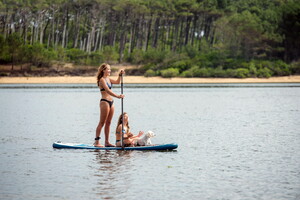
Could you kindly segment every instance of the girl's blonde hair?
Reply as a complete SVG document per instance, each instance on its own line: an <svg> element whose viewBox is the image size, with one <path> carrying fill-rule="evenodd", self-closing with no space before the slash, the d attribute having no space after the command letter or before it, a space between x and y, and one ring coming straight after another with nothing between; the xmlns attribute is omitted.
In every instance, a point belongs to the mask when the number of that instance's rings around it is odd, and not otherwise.
<svg viewBox="0 0 300 200"><path fill-rule="evenodd" d="M107 63L103 63L103 65L102 63L98 69L97 76L97 84L99 88L100 80L103 76L104 75L104 71L107 67L108 64Z"/></svg>
<svg viewBox="0 0 300 200"><path fill-rule="evenodd" d="M117 130L120 124L122 124L122 114L121 114L118 119L117 127L116 128L116 133L117 131ZM127 132L130 132L130 128L128 120L126 125L125 123L124 126L124 127L127 126ZM124 116L128 114L126 112L125 111L123 114Z"/></svg>

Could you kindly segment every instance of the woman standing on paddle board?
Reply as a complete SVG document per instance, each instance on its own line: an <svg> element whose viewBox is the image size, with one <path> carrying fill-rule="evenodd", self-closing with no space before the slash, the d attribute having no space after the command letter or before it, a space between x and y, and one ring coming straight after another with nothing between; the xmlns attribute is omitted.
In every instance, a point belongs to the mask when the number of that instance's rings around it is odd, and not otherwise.
<svg viewBox="0 0 300 200"><path fill-rule="evenodd" d="M105 146L108 147L112 147L116 146L114 145L109 142L109 138L110 126L111 122L114 112L113 97L119 98L124 98L123 94L118 95L112 92L111 87L112 89L112 84L120 84L121 80L120 76L126 72L123 70L120 71L118 79L116 80L109 78L111 72L110 65L105 63L104 63L98 68L97 79L97 84L100 90L102 97L100 101L100 120L96 129L96 134L94 146L100 147L104 147L99 143L100 135L101 131L104 125L105 141Z"/></svg>

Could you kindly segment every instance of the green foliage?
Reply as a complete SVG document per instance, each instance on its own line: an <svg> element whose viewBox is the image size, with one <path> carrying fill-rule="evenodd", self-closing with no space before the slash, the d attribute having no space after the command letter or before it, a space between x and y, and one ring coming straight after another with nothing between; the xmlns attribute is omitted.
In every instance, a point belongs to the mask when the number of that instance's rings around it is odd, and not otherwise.
<svg viewBox="0 0 300 200"><path fill-rule="evenodd" d="M0 35L0 50L2 50L5 44L5 39L3 35Z"/></svg>
<svg viewBox="0 0 300 200"><path fill-rule="evenodd" d="M221 68L223 67L218 67L215 69L211 70L211 76L216 77L223 77L221 78L226 77L226 71Z"/></svg>
<svg viewBox="0 0 300 200"><path fill-rule="evenodd" d="M236 69L228 69L227 68L226 73L227 77L226 75L227 78L232 77L237 77L237 73Z"/></svg>
<svg viewBox="0 0 300 200"><path fill-rule="evenodd" d="M75 48L71 49L70 49L66 51L66 55L67 59L68 62L72 62L76 64L77 65L83 65L85 64L86 56L87 58L87 53L79 49L73 49Z"/></svg>
<svg viewBox="0 0 300 200"><path fill-rule="evenodd" d="M254 63L252 62L250 62L248 66L249 71L249 75L252 77L256 77L257 75L257 70Z"/></svg>
<svg viewBox="0 0 300 200"><path fill-rule="evenodd" d="M299 1L296 1L290 0L281 7L281 20L279 24L279 33L283 34L284 53L286 61L294 61L299 59L300 57L300 53L299 49L300 45L300 5Z"/></svg>
<svg viewBox="0 0 300 200"><path fill-rule="evenodd" d="M197 55L194 59L196 63L197 64L202 67L216 68L217 67L220 65L223 65L224 59L225 59L224 54L223 54L219 51L215 49L211 49L213 50L207 51L207 53L201 53Z"/></svg>
<svg viewBox="0 0 300 200"><path fill-rule="evenodd" d="M118 59L119 59L119 55L117 51L114 47L109 46L105 46L102 54L103 57L105 62L110 63L117 63Z"/></svg>
<svg viewBox="0 0 300 200"><path fill-rule="evenodd" d="M13 33L9 35L6 40L7 45L7 49L10 55L11 59L12 66L12 70L13 70L13 66L16 60L17 62L20 54L20 46L22 45L23 41L19 34L17 33Z"/></svg>
<svg viewBox="0 0 300 200"><path fill-rule="evenodd" d="M183 72L182 72L181 76L184 77L210 77L214 75L214 69L210 68L200 68L197 66L193 66L193 67Z"/></svg>
<svg viewBox="0 0 300 200"><path fill-rule="evenodd" d="M180 66L182 69L186 67L186 65L190 65L191 64L185 62L189 62L190 59L189 58L186 54L182 53L181 54L173 52L169 52L166 56L162 63L159 63L158 66L159 66L158 69L165 69L169 68L173 65L176 65L172 67L175 67Z"/></svg>
<svg viewBox="0 0 300 200"><path fill-rule="evenodd" d="M154 70L150 69L148 69L144 74L145 77L151 77L156 76L156 72Z"/></svg>
<svg viewBox="0 0 300 200"><path fill-rule="evenodd" d="M183 72L179 75L182 77L190 78L194 76L194 75L191 70L187 70Z"/></svg>
<svg viewBox="0 0 300 200"><path fill-rule="evenodd" d="M43 61L43 51L44 49L42 45L40 44L35 44L33 45L27 47L29 47L29 51L31 55L31 61L33 65L40 67L42 66L41 64Z"/></svg>
<svg viewBox="0 0 300 200"><path fill-rule="evenodd" d="M246 78L250 76L250 73L248 69L242 68L238 68L237 70L236 68L236 73L235 77L240 78Z"/></svg>
<svg viewBox="0 0 300 200"><path fill-rule="evenodd" d="M88 65L97 66L101 63L105 62L104 59L103 53L101 52L93 52L89 54L79 49L78 49L73 48L66 51L66 60L67 62L71 62L77 65ZM63 60L62 58L61 60Z"/></svg>
<svg viewBox="0 0 300 200"><path fill-rule="evenodd" d="M128 55L127 56L127 52L125 60L128 62L135 64L144 64L159 63L163 62L163 61L166 57L168 55L168 51L158 51L158 50L154 48L150 48L146 51L143 51L139 49L134 49L132 53Z"/></svg>
<svg viewBox="0 0 300 200"><path fill-rule="evenodd" d="M9 35L6 40L7 42L8 48L10 53L12 53L18 50L18 48L22 45L23 41L19 34L17 33L13 33Z"/></svg>
<svg viewBox="0 0 300 200"><path fill-rule="evenodd" d="M192 64L190 59L185 59L187 60L183 60L177 61L175 62L170 65L171 68L175 68L179 70L179 72L182 72L190 68Z"/></svg>
<svg viewBox="0 0 300 200"><path fill-rule="evenodd" d="M141 50L135 49L131 55L127 58L127 61L132 63L135 64L141 64L143 61L143 52Z"/></svg>
<svg viewBox="0 0 300 200"><path fill-rule="evenodd" d="M200 68L200 69L196 71L195 76L198 77L211 77L213 73L213 69L211 68L207 68L203 67L205 68Z"/></svg>
<svg viewBox="0 0 300 200"><path fill-rule="evenodd" d="M199 51L197 48L190 45L187 45L186 47L185 45L184 52L185 53L187 54L189 58L193 59L194 58L198 55Z"/></svg>
<svg viewBox="0 0 300 200"><path fill-rule="evenodd" d="M280 76L289 75L296 71L296 66L294 71L291 70L291 66L281 61L256 60L252 60L247 62L242 59L234 59L226 57L227 56L216 49L206 50L206 53L196 54L184 52L180 54L176 53L169 52L164 56L160 58L161 62L157 59L154 61L152 61L147 58L147 63L141 70L145 77L151 76L160 75L164 77L172 77L176 76L187 77L220 77L224 78L231 77L240 78L259 77L263 77ZM143 55L142 51L138 51L142 54L139 58L139 63L143 63ZM159 73L155 72L159 69ZM160 55L159 51L157 54Z"/></svg>
<svg viewBox="0 0 300 200"><path fill-rule="evenodd" d="M300 59L299 61L291 63L291 65L290 69L292 74L298 74L299 76L300 72Z"/></svg>
<svg viewBox="0 0 300 200"><path fill-rule="evenodd" d="M140 51L141 54L142 52L142 63L146 63L144 64L151 63L161 63L165 58L168 52L164 51L157 51L157 50L153 48L150 48L145 52Z"/></svg>
<svg viewBox="0 0 300 200"><path fill-rule="evenodd" d="M35 66L40 67L50 67L51 65L52 60L53 60L57 59L57 55L55 51L51 50L45 49L42 44L35 43L37 44L29 45L27 47L27 51L26 49L25 55L29 55L31 63Z"/></svg>
<svg viewBox="0 0 300 200"><path fill-rule="evenodd" d="M273 75L278 76L286 76L291 74L291 72L290 65L287 64L280 60L281 61L278 61L274 62L270 69L272 70L273 74Z"/></svg>
<svg viewBox="0 0 300 200"><path fill-rule="evenodd" d="M176 68L167 68L169 69L161 70L161 76L165 78L170 78L175 77L179 75L179 70Z"/></svg>
<svg viewBox="0 0 300 200"><path fill-rule="evenodd" d="M262 68L258 69L257 73L257 77L262 78L268 78L272 76L272 73L270 69L263 67L265 68Z"/></svg>
<svg viewBox="0 0 300 200"><path fill-rule="evenodd" d="M102 53L98 52L94 52L90 54L89 57L90 61L86 63L87 65L98 66L102 63L104 62L104 57Z"/></svg>
<svg viewBox="0 0 300 200"><path fill-rule="evenodd" d="M294 74L299 74L300 44L300 3L295 0L268 0L264 1L252 0L242 0L238 1L228 0L127 0L113 1L103 0L87 1L83 0L75 1L56 0L28 1L16 1L8 0L0 4L4 16L2 26L0 23L0 63L31 63L38 67L44 66L49 67L53 61L64 62L71 62L78 65L90 65L97 66L104 61L112 64L123 61L144 66L131 71L135 74L143 74L147 76L160 75L164 77L180 76L185 77L235 77L239 78L256 77L284 76ZM41 23L34 25L30 24L37 21ZM11 26L3 26L10 23Z"/></svg>
<svg viewBox="0 0 300 200"><path fill-rule="evenodd" d="M0 37L0 62L10 62L10 57L9 59L7 48L7 44L4 37L1 34Z"/></svg>
<svg viewBox="0 0 300 200"><path fill-rule="evenodd" d="M180 75L182 77L188 77L186 78L194 77L198 75L197 72L199 71L199 67L197 66L192 66L191 68L187 70L182 72ZM199 77L201 77L200 75Z"/></svg>

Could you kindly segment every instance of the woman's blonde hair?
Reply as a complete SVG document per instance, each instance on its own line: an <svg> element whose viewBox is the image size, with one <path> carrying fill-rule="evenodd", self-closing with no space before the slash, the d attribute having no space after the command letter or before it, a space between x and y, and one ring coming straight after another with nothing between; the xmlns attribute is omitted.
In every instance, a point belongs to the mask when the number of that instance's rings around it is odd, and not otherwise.
<svg viewBox="0 0 300 200"><path fill-rule="evenodd" d="M97 76L97 84L99 88L100 79L103 77L104 73L103 71L106 69L108 64L107 63L103 63L103 65L102 63L98 69Z"/></svg>
<svg viewBox="0 0 300 200"><path fill-rule="evenodd" d="M116 133L117 131L117 130L120 124L122 124L122 114L121 114L118 119L117 127L116 128ZM127 132L130 132L130 128L128 120L126 125L124 123L124 127L125 126L127 126L128 130L127 128ZM125 111L123 114L124 116L128 114L126 112Z"/></svg>

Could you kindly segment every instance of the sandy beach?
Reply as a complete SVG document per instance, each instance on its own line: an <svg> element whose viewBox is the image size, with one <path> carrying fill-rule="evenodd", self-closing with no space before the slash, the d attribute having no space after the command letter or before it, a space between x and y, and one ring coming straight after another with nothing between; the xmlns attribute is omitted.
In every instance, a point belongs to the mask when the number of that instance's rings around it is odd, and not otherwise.
<svg viewBox="0 0 300 200"><path fill-rule="evenodd" d="M154 77L132 76L124 76L124 83L132 84L133 83L167 83L171 84L178 83L300 83L300 75L295 76L274 77L268 78L247 78L243 79L233 78L170 78ZM95 83L97 79L93 76L91 77L71 76L60 76L56 77L0 77L0 84L47 84L56 83L60 84L83 83ZM110 76L114 79L118 77L115 76Z"/></svg>

